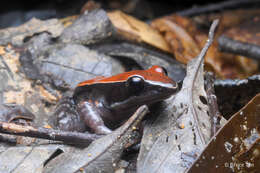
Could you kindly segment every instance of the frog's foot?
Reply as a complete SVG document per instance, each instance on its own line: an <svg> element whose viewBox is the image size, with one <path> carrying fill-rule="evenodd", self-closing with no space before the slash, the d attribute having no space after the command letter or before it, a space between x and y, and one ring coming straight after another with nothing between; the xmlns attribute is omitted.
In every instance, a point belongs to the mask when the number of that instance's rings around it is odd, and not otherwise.
<svg viewBox="0 0 260 173"><path fill-rule="evenodd" d="M81 118L84 122L86 126L90 128L94 133L99 134L108 134L112 132L104 123L104 122L101 117L100 114L99 110L92 104L86 101L78 103L78 105L77 110Z"/></svg>

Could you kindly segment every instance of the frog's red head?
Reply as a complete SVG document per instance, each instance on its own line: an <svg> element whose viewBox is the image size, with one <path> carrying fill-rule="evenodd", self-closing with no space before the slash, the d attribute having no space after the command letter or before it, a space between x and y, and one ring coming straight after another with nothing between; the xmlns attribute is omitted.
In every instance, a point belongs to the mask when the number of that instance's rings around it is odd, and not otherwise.
<svg viewBox="0 0 260 173"><path fill-rule="evenodd" d="M138 76L147 82L152 83L150 84L155 84L176 89L177 87L177 83L175 82L167 76L167 71L163 68L159 66L153 66L149 69L145 70L136 70L119 74L116 75L111 77L100 77L85 81L78 84L77 87L85 86L90 85L101 83L107 83L124 82L128 80L132 77L134 76Z"/></svg>

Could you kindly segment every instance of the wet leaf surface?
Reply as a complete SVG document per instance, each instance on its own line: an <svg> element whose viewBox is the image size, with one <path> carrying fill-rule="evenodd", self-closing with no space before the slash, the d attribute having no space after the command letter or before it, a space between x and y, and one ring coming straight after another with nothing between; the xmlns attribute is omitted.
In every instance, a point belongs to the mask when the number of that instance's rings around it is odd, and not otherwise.
<svg viewBox="0 0 260 173"><path fill-rule="evenodd" d="M260 137L259 133L260 125L259 127L260 117L259 118L260 110L260 94L258 94L243 108L238 112L234 114L221 130L212 139L208 145L198 159L193 165L188 172L190 173L201 172L224 172L222 173L231 172L255 172L259 171L260 167L260 157L259 153L260 149L259 145Z"/></svg>
<svg viewBox="0 0 260 173"><path fill-rule="evenodd" d="M193 161L199 154L210 139L211 135L211 124L210 117L208 114L208 107L207 102L203 101L207 98L204 88L203 67L204 56L211 42L209 41L202 51L200 55L189 63L187 67L187 74L185 78L181 89L174 98L169 99L167 108L155 119L150 121L145 128L140 151L138 158L137 168L137 172L183 172L189 168ZM212 42L213 34L211 29L210 34L210 38ZM216 27L216 22L212 28Z"/></svg>
<svg viewBox="0 0 260 173"><path fill-rule="evenodd" d="M100 172L114 172L118 168L117 163L119 161L123 151L127 146L131 146L136 140L137 135L135 130L148 110L147 106L141 106L136 112L124 125L110 134L93 142L90 146L82 150L75 151L75 150L62 154L48 164L46 166L43 172L46 173L57 173L59 172L68 173L85 171L88 172L97 172L97 170Z"/></svg>

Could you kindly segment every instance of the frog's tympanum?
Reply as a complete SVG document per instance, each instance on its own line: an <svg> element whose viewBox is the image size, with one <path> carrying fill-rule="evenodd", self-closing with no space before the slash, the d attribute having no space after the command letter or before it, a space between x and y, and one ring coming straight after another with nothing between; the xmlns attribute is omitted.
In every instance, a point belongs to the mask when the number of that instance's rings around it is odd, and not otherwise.
<svg viewBox="0 0 260 173"><path fill-rule="evenodd" d="M177 89L177 83L168 77L165 69L158 66L154 66L147 70L137 70L123 73L110 77L99 77L79 83L76 87L72 98L63 101L56 111L58 118L57 122L59 127L63 130L76 130L83 131L87 129L97 134L106 134L111 132L111 128L127 119L135 112L138 107L145 104L150 105L156 102L161 101L171 96Z"/></svg>

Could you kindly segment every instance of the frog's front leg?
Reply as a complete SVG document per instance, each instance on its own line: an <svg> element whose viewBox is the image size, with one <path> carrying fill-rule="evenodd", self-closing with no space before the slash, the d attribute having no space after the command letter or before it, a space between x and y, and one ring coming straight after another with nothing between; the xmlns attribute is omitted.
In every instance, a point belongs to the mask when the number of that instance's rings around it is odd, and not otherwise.
<svg viewBox="0 0 260 173"><path fill-rule="evenodd" d="M86 101L82 101L77 104L77 110L82 120L84 121L85 125L89 127L94 133L99 134L107 134L112 132L104 123L104 122L101 117L100 114L101 113L99 109L93 103Z"/></svg>

